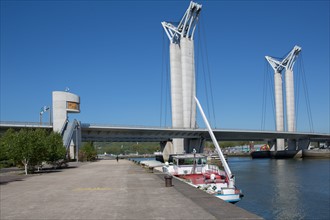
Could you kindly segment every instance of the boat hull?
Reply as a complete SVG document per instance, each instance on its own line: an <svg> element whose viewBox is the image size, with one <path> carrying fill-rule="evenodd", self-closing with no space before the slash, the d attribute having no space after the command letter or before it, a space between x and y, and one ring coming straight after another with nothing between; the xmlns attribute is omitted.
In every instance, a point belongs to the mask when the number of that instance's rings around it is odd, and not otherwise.
<svg viewBox="0 0 330 220"><path fill-rule="evenodd" d="M280 159L286 159L297 158L301 158L302 156L301 151L293 150L284 150L282 151L255 151L250 154L253 159L261 159L265 158Z"/></svg>
<svg viewBox="0 0 330 220"><path fill-rule="evenodd" d="M229 203L234 203L232 204L239 202L243 196L243 195L240 190L239 190L235 188L227 188L228 184L223 180L218 179L218 180L214 182L209 182L206 178L205 180L205 175L195 174L190 174L186 175L176 175L176 177L180 180L185 182L194 187L202 190L212 195Z"/></svg>
<svg viewBox="0 0 330 220"><path fill-rule="evenodd" d="M253 159L260 159L267 158L271 158L271 156L270 151L253 151L255 152L251 152L251 154L250 154Z"/></svg>
<svg viewBox="0 0 330 220"><path fill-rule="evenodd" d="M214 195L218 198L223 200L229 203L235 204L236 203L240 201L241 199L241 195L239 194L231 194L227 195L218 194Z"/></svg>

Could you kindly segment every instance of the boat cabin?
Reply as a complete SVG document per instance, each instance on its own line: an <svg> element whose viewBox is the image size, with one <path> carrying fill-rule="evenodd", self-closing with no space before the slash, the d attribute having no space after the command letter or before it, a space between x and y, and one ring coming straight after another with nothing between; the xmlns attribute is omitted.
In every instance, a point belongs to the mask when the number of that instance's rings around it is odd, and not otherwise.
<svg viewBox="0 0 330 220"><path fill-rule="evenodd" d="M177 175L189 174L196 173L201 173L204 167L206 166L207 162L207 157L203 155L197 154L187 154L185 155L179 155L173 156L173 166L174 170Z"/></svg>

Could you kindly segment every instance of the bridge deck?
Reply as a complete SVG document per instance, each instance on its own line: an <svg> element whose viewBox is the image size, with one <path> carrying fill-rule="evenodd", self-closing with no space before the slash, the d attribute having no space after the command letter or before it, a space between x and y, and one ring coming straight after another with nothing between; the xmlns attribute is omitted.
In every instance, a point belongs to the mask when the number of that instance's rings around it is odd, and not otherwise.
<svg viewBox="0 0 330 220"><path fill-rule="evenodd" d="M86 164L74 169L67 169L57 172L38 175L18 181L1 184L1 202L0 219L124 219L261 219L261 218L231 204L225 202L179 181L174 181L174 187L165 187L164 179L159 174L149 173L139 166L127 160L113 161L109 160Z"/></svg>
<svg viewBox="0 0 330 220"><path fill-rule="evenodd" d="M210 135L206 129L188 129L152 127L122 126L101 125L82 123L81 126L81 139L85 142L89 141L104 142L157 142L166 141L175 138L201 138L205 140L210 140ZM316 142L330 142L330 134L328 133L289 132L263 131L243 130L233 130L215 129L213 132L218 140L227 141L273 141L277 138L296 140L308 140ZM17 129L24 128L37 128L52 129L52 126L48 124L41 125L34 122L4 122L0 121L0 133L5 131L9 128L13 128Z"/></svg>

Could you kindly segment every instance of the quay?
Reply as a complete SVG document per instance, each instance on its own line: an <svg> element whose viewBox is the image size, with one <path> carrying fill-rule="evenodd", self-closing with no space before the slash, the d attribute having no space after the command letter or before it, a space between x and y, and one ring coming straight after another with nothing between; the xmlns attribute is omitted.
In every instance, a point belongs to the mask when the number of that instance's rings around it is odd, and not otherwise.
<svg viewBox="0 0 330 220"><path fill-rule="evenodd" d="M78 166L41 174L35 174L25 178L10 178L6 182L6 174L1 174L0 220L13 219L36 219L61 219L65 220L78 219L96 219L100 220L111 219L263 219L258 216L236 206L223 201L173 178L172 187L166 187L163 173L153 173L127 160L102 160L97 162L87 163L78 163Z"/></svg>

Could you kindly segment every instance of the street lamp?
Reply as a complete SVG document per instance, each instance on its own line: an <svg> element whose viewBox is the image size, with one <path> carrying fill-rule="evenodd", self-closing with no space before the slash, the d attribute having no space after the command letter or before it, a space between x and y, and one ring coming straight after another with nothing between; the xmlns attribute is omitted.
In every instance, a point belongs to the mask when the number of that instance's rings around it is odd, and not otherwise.
<svg viewBox="0 0 330 220"><path fill-rule="evenodd" d="M50 107L49 106L45 106L41 108L40 111L39 115L40 119L40 125L42 125L42 117L43 113L48 112L46 111L50 111ZM50 122L49 122L51 125L51 111L49 114L49 118Z"/></svg>

